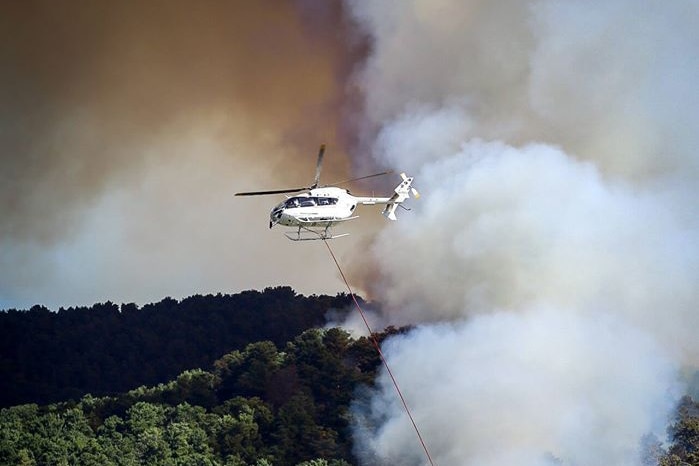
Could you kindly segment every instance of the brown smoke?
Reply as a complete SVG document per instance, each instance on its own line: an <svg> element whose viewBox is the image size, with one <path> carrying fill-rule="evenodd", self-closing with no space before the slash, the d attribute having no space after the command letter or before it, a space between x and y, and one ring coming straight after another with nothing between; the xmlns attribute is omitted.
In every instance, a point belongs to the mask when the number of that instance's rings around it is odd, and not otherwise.
<svg viewBox="0 0 699 466"><path fill-rule="evenodd" d="M342 84L338 74L346 57L342 44L327 33L338 20L338 6L326 10L315 24L304 24L294 4L287 2L208 2L200 5L189 2L80 2L59 3L51 2L22 2L5 4L1 16L3 73L0 78L4 104L2 108L2 169L3 235L49 238L61 233L66 214L84 204L103 189L107 179L120 172L138 168L144 155L138 149L178 119L217 113L241 113L261 131L277 134L297 149L314 148L320 140L334 143L339 123L337 116ZM305 158L314 155L299 151Z"/></svg>
<svg viewBox="0 0 699 466"><path fill-rule="evenodd" d="M134 201L151 207L137 216L120 216L119 231L139 230L137 236L155 244L170 220L163 212L179 202L177 213L208 210L211 215L232 215L240 220L227 239L233 242L243 228L264 226L268 207L278 200L212 206L212 200L243 190L302 185L311 179L317 145L324 141L331 149L322 174L326 181L347 176L346 146L352 139L340 109L347 98L345 91L348 72L361 49L352 43L345 43L349 28L340 1L316 3L267 0L256 2L232 1L69 2L33 1L4 3L0 9L0 94L3 104L0 108L0 201L3 287L0 291L0 306L11 303L17 286L30 294L41 272L80 259L81 248L73 244L74 257L62 257L59 265L47 259L56 247L76 241L85 230L84 222L116 216L102 210L105 200L125 190L117 210ZM169 237L177 236L177 248L192 248L181 219L170 223ZM193 192L209 192L194 205L194 199L176 197L168 190L183 183ZM195 182L192 173L172 168L190 164L204 172ZM145 194L137 188L145 183L154 186L157 179L163 187ZM123 254L130 255L133 245L116 241ZM49 289L44 300L39 293L35 301L51 302ZM208 217L199 216L195 222L209 222ZM136 267L126 259L123 268ZM191 249L190 259L199 253Z"/></svg>

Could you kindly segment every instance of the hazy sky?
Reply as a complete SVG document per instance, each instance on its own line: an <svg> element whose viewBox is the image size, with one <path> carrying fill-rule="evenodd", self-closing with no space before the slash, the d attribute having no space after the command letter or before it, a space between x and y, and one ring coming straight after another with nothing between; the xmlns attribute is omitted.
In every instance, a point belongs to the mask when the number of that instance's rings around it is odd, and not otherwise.
<svg viewBox="0 0 699 466"><path fill-rule="evenodd" d="M75 1L57 3L52 1L4 2L0 8L0 217L0 308L25 308L39 302L53 308L104 301L145 303L168 296L179 298L195 293L226 292L288 284L304 293L333 293L344 290L321 243L290 243L279 229L267 230L268 213L280 198L232 198L234 191L290 187L311 183L319 143L329 144L322 180L327 182L352 176L346 152L357 145L351 116L358 106L349 81L354 63L363 53L361 40L351 32L339 1L200 1ZM336 245L341 255L352 254L363 233L375 231L381 224L370 219L347 229L355 234ZM359 154L353 166L362 164Z"/></svg>

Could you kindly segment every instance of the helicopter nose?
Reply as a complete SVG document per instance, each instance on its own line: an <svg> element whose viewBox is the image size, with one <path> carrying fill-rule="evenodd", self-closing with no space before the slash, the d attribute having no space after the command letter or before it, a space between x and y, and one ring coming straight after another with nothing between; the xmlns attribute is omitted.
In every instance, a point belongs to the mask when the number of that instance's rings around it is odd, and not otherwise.
<svg viewBox="0 0 699 466"><path fill-rule="evenodd" d="M269 227L270 229L280 221L282 216L282 211L276 209L271 212L270 217Z"/></svg>

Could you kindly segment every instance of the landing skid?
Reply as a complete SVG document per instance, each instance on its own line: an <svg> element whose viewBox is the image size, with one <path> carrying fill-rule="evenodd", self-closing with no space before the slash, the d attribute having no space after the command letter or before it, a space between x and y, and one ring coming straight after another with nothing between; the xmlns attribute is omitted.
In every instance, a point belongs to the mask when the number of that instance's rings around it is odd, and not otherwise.
<svg viewBox="0 0 699 466"><path fill-rule="evenodd" d="M334 235L328 231L327 227L321 230L316 230L308 228L303 227L299 227L295 233L285 233L285 236L289 239L293 241L327 240L334 239L350 235L349 233Z"/></svg>

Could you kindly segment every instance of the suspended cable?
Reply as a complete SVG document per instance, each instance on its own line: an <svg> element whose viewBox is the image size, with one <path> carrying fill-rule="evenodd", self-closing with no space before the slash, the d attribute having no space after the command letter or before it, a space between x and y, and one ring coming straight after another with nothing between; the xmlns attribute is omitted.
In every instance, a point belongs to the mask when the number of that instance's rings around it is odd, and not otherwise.
<svg viewBox="0 0 699 466"><path fill-rule="evenodd" d="M430 465L435 466L428 449L426 445L405 399L382 351L379 344L357 299L335 255L328 242L325 238L321 238L325 244L339 272L368 331L372 342L385 368L391 379L397 393L410 420L424 451Z"/></svg>

